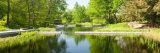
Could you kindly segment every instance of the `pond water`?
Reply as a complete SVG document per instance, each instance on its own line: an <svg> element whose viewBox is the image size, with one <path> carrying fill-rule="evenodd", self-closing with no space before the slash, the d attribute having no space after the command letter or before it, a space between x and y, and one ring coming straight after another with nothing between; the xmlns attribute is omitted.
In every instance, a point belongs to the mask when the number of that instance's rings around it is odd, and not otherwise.
<svg viewBox="0 0 160 53"><path fill-rule="evenodd" d="M68 29L69 28L65 29L64 29L62 34L54 36L51 37L43 40L40 40L36 42L32 42L22 45L18 45L12 48L0 49L0 53L160 53L160 46L159 42L154 41L152 40L146 39L142 37L138 36L139 37L131 36L115 36L99 35L76 35L71 32L77 31L82 28ZM86 30L85 28L82 29ZM88 28L87 30L89 30Z"/></svg>

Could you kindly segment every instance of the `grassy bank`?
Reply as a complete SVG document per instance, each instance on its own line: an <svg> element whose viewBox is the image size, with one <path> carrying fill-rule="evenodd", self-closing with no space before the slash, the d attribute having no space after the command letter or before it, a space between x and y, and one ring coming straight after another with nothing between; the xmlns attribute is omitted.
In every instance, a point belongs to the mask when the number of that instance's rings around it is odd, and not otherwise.
<svg viewBox="0 0 160 53"><path fill-rule="evenodd" d="M92 23L86 22L85 23L81 23L78 25L82 25L84 27L92 27Z"/></svg>
<svg viewBox="0 0 160 53"><path fill-rule="evenodd" d="M55 31L57 29L53 28L48 28L42 27L37 30L42 31Z"/></svg>
<svg viewBox="0 0 160 53"><path fill-rule="evenodd" d="M159 28L155 28L141 29L137 29L131 28L129 27L127 22L125 23L111 24L108 25L104 28L98 28L94 30L97 31L101 31L105 32L103 31L110 32L144 32L143 38L144 37L150 39L152 39L156 41L160 41L160 29Z"/></svg>
<svg viewBox="0 0 160 53"><path fill-rule="evenodd" d="M114 32L152 32L150 31L155 32L159 32L160 30L160 29L156 28L144 29L136 29L129 27L127 22L124 23L112 24L107 25L105 28L98 28L94 30L97 31L101 31Z"/></svg>
<svg viewBox="0 0 160 53"><path fill-rule="evenodd" d="M98 28L94 30L97 31L104 31L111 32L124 31L132 31L134 29L128 27L130 26L127 26L127 23L119 23L117 24L109 24L104 27L106 28Z"/></svg>
<svg viewBox="0 0 160 53"><path fill-rule="evenodd" d="M47 38L49 36L41 35L43 34L39 34L36 32L25 32L20 35L16 35L18 36L4 38L0 38L0 48L8 48L13 47L19 45L24 45L25 43L36 42L38 40L42 40Z"/></svg>

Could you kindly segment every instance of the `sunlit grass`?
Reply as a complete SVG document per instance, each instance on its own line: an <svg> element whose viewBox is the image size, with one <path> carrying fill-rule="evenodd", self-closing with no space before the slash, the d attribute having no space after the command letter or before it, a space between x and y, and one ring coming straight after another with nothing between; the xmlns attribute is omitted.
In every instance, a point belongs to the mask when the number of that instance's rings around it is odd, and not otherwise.
<svg viewBox="0 0 160 53"><path fill-rule="evenodd" d="M97 29L94 31L107 31L112 32L115 31L113 32L122 31L130 31L135 30L131 28L126 24L128 23L119 23L117 24L109 24L104 28Z"/></svg>
<svg viewBox="0 0 160 53"><path fill-rule="evenodd" d="M47 28L49 27L46 28L42 27L38 29L41 31L55 31L57 29L53 28Z"/></svg>
<svg viewBox="0 0 160 53"><path fill-rule="evenodd" d="M85 27L92 27L92 23L86 22L85 23L81 23L79 24Z"/></svg>
<svg viewBox="0 0 160 53"><path fill-rule="evenodd" d="M156 28L144 29L136 29L129 27L127 22L123 22L125 23L112 24L107 25L105 28L99 28L94 30L97 31L101 31L114 32L151 32L149 31L156 32L160 32L160 29Z"/></svg>
<svg viewBox="0 0 160 53"><path fill-rule="evenodd" d="M105 32L103 31L110 32L144 32L143 36L147 38L152 39L158 41L160 41L160 29L158 28L154 28L142 29L138 29L130 28L128 25L128 23L119 23L117 24L110 24L105 27L107 28L103 28L95 29L95 31L101 31Z"/></svg>
<svg viewBox="0 0 160 53"><path fill-rule="evenodd" d="M0 38L0 48L13 47L19 45L24 45L25 43L36 42L38 40L42 40L46 38L47 38L47 36L40 34L39 34L36 32L25 32L20 35L16 35L18 36L4 38Z"/></svg>

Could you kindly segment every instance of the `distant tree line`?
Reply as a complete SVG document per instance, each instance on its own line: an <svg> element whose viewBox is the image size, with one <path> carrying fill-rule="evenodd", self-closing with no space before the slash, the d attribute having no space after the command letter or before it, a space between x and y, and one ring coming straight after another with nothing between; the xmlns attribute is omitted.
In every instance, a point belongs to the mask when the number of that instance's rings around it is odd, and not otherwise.
<svg viewBox="0 0 160 53"><path fill-rule="evenodd" d="M95 24L111 24L121 22L131 22L135 21L143 23L146 23L150 25L151 26L156 27L160 25L160 0L90 0L89 5L90 6L86 7L78 5L78 3L75 4L75 8L66 12L70 12L70 16L67 18L71 17L72 18L68 19L70 23L80 23L89 22Z"/></svg>
<svg viewBox="0 0 160 53"><path fill-rule="evenodd" d="M80 23L89 22L95 24L106 24L117 23L118 21L116 15L118 13L118 9L119 10L121 5L123 4L124 0L90 0L89 5L88 7L80 6L77 2L75 5L74 9L66 11L66 12L70 12L70 19L67 17L69 19L64 18L66 19L64 20L71 20L68 22L76 24Z"/></svg>

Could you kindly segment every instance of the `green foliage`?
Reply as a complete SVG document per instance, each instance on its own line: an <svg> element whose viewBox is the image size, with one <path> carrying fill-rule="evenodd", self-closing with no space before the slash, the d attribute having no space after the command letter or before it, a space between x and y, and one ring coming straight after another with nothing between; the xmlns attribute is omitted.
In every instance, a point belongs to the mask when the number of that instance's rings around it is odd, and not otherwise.
<svg viewBox="0 0 160 53"><path fill-rule="evenodd" d="M8 28L4 26L0 26L0 31L4 31L8 29Z"/></svg>
<svg viewBox="0 0 160 53"><path fill-rule="evenodd" d="M94 22L95 23L96 21L95 21L96 19L105 19L105 18L103 18L104 16L108 15L106 14L108 12L109 4L108 0L105 0L105 1L104 0L90 0L90 3L89 3L89 9L88 9L89 11L88 12L89 15L89 14L91 19L92 19L92 22ZM100 24L105 23L106 21L103 22L96 22ZM103 16L103 17L102 16Z"/></svg>
<svg viewBox="0 0 160 53"><path fill-rule="evenodd" d="M160 14L156 11L154 11L154 7L160 3L157 2L160 2L159 0L155 0L149 1L151 0L145 0L145 1L148 5L149 7L145 13L145 17L144 15L145 18L148 22L149 23L153 25L158 24L160 24L160 17L159 19Z"/></svg>
<svg viewBox="0 0 160 53"><path fill-rule="evenodd" d="M90 16L92 20L92 22L96 22L93 20L99 19L104 21L99 22L97 22L101 24L108 23L106 24L110 23L114 23L117 22L116 18L117 20L116 14L118 11L118 10L122 4L123 2L123 0L90 0L89 6L89 10L87 12L89 16L90 14Z"/></svg>
<svg viewBox="0 0 160 53"><path fill-rule="evenodd" d="M70 24L73 20L72 15L72 11L68 10L69 11L64 12L63 16L62 23L66 24Z"/></svg>
<svg viewBox="0 0 160 53"><path fill-rule="evenodd" d="M146 21L150 24L152 25L156 25L160 23L160 20L159 15L160 17L159 12L159 8L160 4L159 6L160 1L158 0L127 0L121 9L120 13L120 17L122 17L121 20L126 21Z"/></svg>
<svg viewBox="0 0 160 53"><path fill-rule="evenodd" d="M2 21L6 19L1 19L3 20L0 20L0 31L3 31L9 29L5 26L6 22L7 21Z"/></svg>
<svg viewBox="0 0 160 53"><path fill-rule="evenodd" d="M32 28L33 27L48 26L52 24L50 23L52 23L54 19L61 19L62 16L61 16L65 10L66 8L66 4L65 0L22 0L24 1L20 0L10 0L10 6L11 4L10 9L11 7L10 14L10 20L8 21L10 21L9 25L10 23L9 27L12 28L25 28L29 26L29 24ZM0 19L5 18L6 20L6 15L8 10L7 9L7 1L3 0L1 0L0 3Z"/></svg>
<svg viewBox="0 0 160 53"><path fill-rule="evenodd" d="M84 6L81 6L77 3L76 2L74 9L72 13L73 19L73 21L72 22L76 24L78 23L87 22L89 19L86 14L86 12L85 14L86 10Z"/></svg>
<svg viewBox="0 0 160 53"><path fill-rule="evenodd" d="M157 45L158 42L149 38L145 37L141 37L143 38L140 38L140 42L143 46L144 45L148 46L148 48L158 48L158 43Z"/></svg>
<svg viewBox="0 0 160 53"><path fill-rule="evenodd" d="M22 0L10 0L10 5L11 3L10 9L11 7L10 14L10 23L9 27L12 28L25 28L29 26L34 27L45 27L54 25L52 24L55 19L58 20L63 20L61 21L65 24L77 24L87 22L91 22L93 26L95 24L101 25L113 23L128 21L146 21L151 24L154 25L156 25L160 23L160 17L159 19L160 9L159 11L160 4L159 6L160 1L158 0L151 0L153 1L147 0L90 0L89 5L87 8L85 6L81 6L77 3L76 3L74 8L75 9L66 11L66 0ZM7 4L8 4L6 0L1 0L0 3L0 20L1 20L5 21L7 17L6 18L7 12Z"/></svg>
<svg viewBox="0 0 160 53"><path fill-rule="evenodd" d="M4 16L5 18L5 14L7 13L6 7L7 9L7 6L5 2L4 1L0 1L0 18L1 20Z"/></svg>

